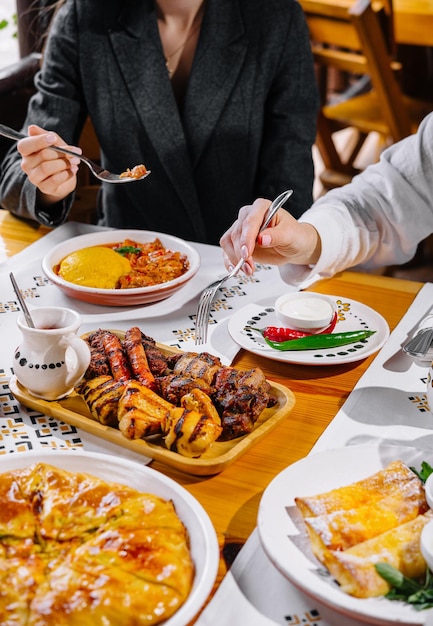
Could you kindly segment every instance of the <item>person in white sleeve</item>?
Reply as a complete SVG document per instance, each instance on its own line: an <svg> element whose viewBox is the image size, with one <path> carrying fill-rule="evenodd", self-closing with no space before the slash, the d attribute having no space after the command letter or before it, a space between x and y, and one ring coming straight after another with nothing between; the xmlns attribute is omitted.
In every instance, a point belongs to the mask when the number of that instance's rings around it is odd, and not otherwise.
<svg viewBox="0 0 433 626"><path fill-rule="evenodd" d="M344 187L330 191L318 200L297 220L284 209L280 209L268 228L258 235L259 229L270 201L258 198L252 204L241 208L237 219L221 238L220 244L223 249L226 267L230 268L242 257L245 261L242 269L247 275L254 272L256 262L278 265L282 276L289 283L299 285L312 279L329 277L342 270L356 266L367 270L375 267L406 263L413 257L420 242L433 232L433 112L425 118L416 133L393 145L383 152L379 162L370 166Z"/></svg>

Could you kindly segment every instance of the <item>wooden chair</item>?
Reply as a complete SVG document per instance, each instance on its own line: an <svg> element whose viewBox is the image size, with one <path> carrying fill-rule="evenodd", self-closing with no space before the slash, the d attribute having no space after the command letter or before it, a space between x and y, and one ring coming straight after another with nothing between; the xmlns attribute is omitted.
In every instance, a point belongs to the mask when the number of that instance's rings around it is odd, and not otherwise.
<svg viewBox="0 0 433 626"><path fill-rule="evenodd" d="M372 1L368 0L299 0L304 10L309 29L313 54L318 72L332 68L358 78L368 76L372 86L365 92L358 93L356 89L345 98L333 103L326 100L326 88L322 86L322 105L318 118L317 146L324 163L325 168L320 177L323 186L328 189L346 184L358 172L354 163L367 137L373 132L378 133L383 146L396 142L416 131L421 120L433 109L433 104L405 96L399 86L398 75L402 65L393 57L395 49L392 28L392 9L391 0ZM336 131L348 127L356 129L355 139L352 146L344 146L348 153L344 157L337 147L333 136Z"/></svg>
<svg viewBox="0 0 433 626"><path fill-rule="evenodd" d="M18 129L24 124L28 102L35 91L34 84L34 77L40 66L46 37L57 3L53 0L16 0L17 12L17 27L20 58L18 62L0 70L0 119L2 123ZM90 223L96 222L97 195L101 185L92 176L87 167L83 165L79 170L75 201L69 219ZM83 150L84 154L94 161L98 162L100 157L99 146L92 125L88 119L81 135L79 143ZM10 147L10 141L0 138L0 161Z"/></svg>

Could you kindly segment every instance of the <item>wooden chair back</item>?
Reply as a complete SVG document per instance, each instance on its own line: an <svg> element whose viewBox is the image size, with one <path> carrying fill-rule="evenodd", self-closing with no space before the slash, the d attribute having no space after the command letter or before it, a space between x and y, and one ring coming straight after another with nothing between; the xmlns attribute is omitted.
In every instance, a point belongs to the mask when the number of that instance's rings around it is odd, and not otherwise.
<svg viewBox="0 0 433 626"><path fill-rule="evenodd" d="M304 10L310 34L312 50L318 72L334 68L339 72L345 72L357 79L362 76L368 76L372 86L366 91L357 92L356 85L340 101L328 103L326 89L322 87L322 104L318 120L317 144L325 166L321 179L325 189L348 183L358 171L353 165L369 133L377 131L384 145L398 141L415 131L420 121L432 108L431 104L412 100L405 97L399 84L398 75L402 65L394 58L395 45L392 26L392 0L299 0ZM334 141L333 132L346 127L357 129L357 138L348 154L343 158Z"/></svg>
<svg viewBox="0 0 433 626"><path fill-rule="evenodd" d="M51 21L58 4L55 0L16 0L17 14L17 24L20 59L17 63L5 68L0 71L0 111L2 122L17 129L21 128L25 119L28 103L35 90L33 82L35 73L39 70L45 41ZM75 201L69 219L92 223L96 221L97 198L100 185L83 163L79 170ZM94 161L99 161L100 156L99 145L90 120L87 119L80 138L79 144L84 154ZM10 147L10 141L0 139L0 160Z"/></svg>

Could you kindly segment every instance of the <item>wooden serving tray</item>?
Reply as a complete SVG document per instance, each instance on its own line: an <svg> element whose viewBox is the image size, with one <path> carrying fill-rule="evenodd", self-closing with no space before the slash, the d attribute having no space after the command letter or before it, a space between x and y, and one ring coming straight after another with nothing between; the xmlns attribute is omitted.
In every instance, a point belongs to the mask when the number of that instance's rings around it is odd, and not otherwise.
<svg viewBox="0 0 433 626"><path fill-rule="evenodd" d="M265 409L257 420L253 431L249 434L233 440L213 443L205 454L198 458L189 458L167 449L161 436L155 436L144 439L128 439L116 428L104 425L93 419L82 397L74 393L60 400L48 401L33 396L13 376L9 382L10 389L17 400L27 407L41 412L106 440L187 473L201 476L219 473L232 463L250 447L261 439L291 412L295 404L294 394L286 387L270 380L272 393L278 401L274 407ZM178 353L176 349L160 344L156 345L167 354ZM120 331L114 331L120 336L125 336Z"/></svg>

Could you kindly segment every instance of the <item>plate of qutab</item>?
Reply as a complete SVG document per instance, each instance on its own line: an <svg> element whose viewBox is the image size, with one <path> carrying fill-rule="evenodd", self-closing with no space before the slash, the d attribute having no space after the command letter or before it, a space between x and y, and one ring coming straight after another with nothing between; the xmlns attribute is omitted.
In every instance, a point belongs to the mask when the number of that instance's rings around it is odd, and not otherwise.
<svg viewBox="0 0 433 626"><path fill-rule="evenodd" d="M2 509L8 511L7 521L3 515L0 524L7 524L6 550L10 552L21 540L25 540L25 551L12 558L1 554L0 623L10 623L12 607L19 611L16 623L27 623L26 618L42 616L44 624L63 626L71 624L98 623L126 626L163 623L167 626L185 626L200 610L212 589L218 571L219 549L216 534L208 515L197 500L175 481L139 463L116 456L90 452L46 451L0 456L0 498ZM37 488L39 508L25 504L33 499ZM11 484L20 497L10 501ZM18 533L15 542L10 541L15 529ZM32 544L37 551L29 558ZM50 567L44 566L44 558L49 559ZM32 574L38 582L32 585Z"/></svg>
<svg viewBox="0 0 433 626"><path fill-rule="evenodd" d="M181 369L182 364L179 357L184 357L186 369L189 373L197 365L197 375L202 381L195 379L190 386L203 385L207 369L212 377L220 376L220 383L213 383L216 389L220 388L222 400L225 405L225 418L215 417L229 429L210 430L197 412L192 410L189 417L196 415L198 419L191 430L179 404L169 396L170 429L162 432L160 428L138 430L140 420L130 417L138 413L130 413L131 399L139 398L139 411L148 411L142 393L153 394L151 390L143 390L136 380L126 382L128 393L121 389L122 399L117 399L110 419L94 413L84 399L86 391L80 388L80 395L76 390L62 400L48 401L33 396L14 376L10 379L9 386L12 393L23 405L46 414L113 443L190 474L197 475L211 475L221 472L286 418L295 405L295 398L290 389L278 383L266 380L258 367L246 372L222 365L218 358L206 353L185 353L147 338L153 348L166 359L177 359L177 370L169 373L168 379L173 376L175 385L183 386L184 378ZM128 333L141 333L137 326L127 331L97 329L94 333L86 333L85 338L101 333L116 338L123 344ZM167 400L152 395L149 399L151 403L150 413L155 413L158 420L161 412L167 415ZM193 441L192 433L198 433L197 444L203 443L203 447L197 452L198 448L184 450L183 441ZM109 392L107 385L117 386L108 375L103 388ZM181 393L190 398L186 386ZM266 389L265 395L253 384ZM120 419L120 407L124 410ZM186 406L182 397L182 407ZM198 402L195 396L191 401ZM231 406L235 407L231 413Z"/></svg>
<svg viewBox="0 0 433 626"><path fill-rule="evenodd" d="M183 239L159 232L140 230L105 230L81 235L60 243L49 251L42 260L42 268L47 278L69 297L93 304L116 307L149 304L160 301L174 294L187 284L198 272L200 265L200 257L196 249ZM139 286L130 286L122 288L118 286L120 278L131 274L131 270L145 274L144 282ZM150 253L149 259L143 255L140 267L136 264L138 252L131 252L135 243L139 246L148 246L156 242L161 245L160 249ZM60 273L59 266L66 259L68 260L64 274ZM113 246L117 247L122 253L113 252ZM76 283L64 278L69 275ZM76 257L77 253L81 255L84 251L85 257ZM127 284L128 280L122 279L122 284ZM161 272L161 278L158 278L157 272ZM99 256L94 256L97 248ZM136 284L136 278L130 284ZM98 286L103 281L105 286Z"/></svg>
<svg viewBox="0 0 433 626"><path fill-rule="evenodd" d="M259 507L258 530L261 543L267 555L281 573L303 592L339 613L369 624L386 625L422 625L433 618L433 609L417 610L408 603L387 599L384 595L383 580L373 571L374 563L388 559L400 559L400 567L415 567L424 574L426 565L420 554L419 539L421 530L433 514L426 504L422 482L408 468L420 470L423 462L433 463L433 452L404 446L365 444L313 453L288 467L275 477L265 491ZM389 514L388 506L400 506L401 519L392 523L388 521L388 532L381 527ZM372 535L360 542L360 532ZM359 524L357 531L349 523L354 520ZM379 593L373 597L358 597L368 593ZM342 530L341 537L336 537L336 530ZM364 481L362 487L355 487L359 481ZM338 545L338 541L346 541L348 545ZM399 466L401 462L407 467L402 470ZM335 508L327 508L331 501ZM330 555L326 561L326 550Z"/></svg>

